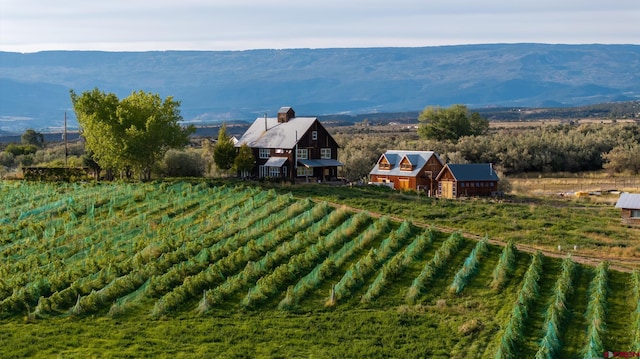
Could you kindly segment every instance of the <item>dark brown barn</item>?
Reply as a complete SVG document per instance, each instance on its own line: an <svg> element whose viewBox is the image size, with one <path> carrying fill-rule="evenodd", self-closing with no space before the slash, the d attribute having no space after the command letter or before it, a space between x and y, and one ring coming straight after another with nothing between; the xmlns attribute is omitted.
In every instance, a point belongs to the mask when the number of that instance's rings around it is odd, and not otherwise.
<svg viewBox="0 0 640 359"><path fill-rule="evenodd" d="M448 198L452 198L472 196L489 196L497 193L497 187L499 179L491 164L486 163L482 164L446 164L436 178L439 187L438 192L441 197Z"/></svg>
<svg viewBox="0 0 640 359"><path fill-rule="evenodd" d="M294 110L290 107L281 107L276 118L257 118L250 127L238 141L235 146L239 148L245 143L251 148L256 159L256 164L251 174L242 174L260 178L298 179L327 181L337 179L337 167L344 165L337 160L338 144L319 121L316 117L296 117Z"/></svg>

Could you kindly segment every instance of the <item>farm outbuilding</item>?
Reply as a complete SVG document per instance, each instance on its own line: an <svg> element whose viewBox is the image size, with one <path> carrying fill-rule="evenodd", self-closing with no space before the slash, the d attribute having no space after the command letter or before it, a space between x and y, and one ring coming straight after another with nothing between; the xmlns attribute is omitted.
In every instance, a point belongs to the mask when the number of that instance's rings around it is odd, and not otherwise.
<svg viewBox="0 0 640 359"><path fill-rule="evenodd" d="M440 196L446 198L453 198L471 196L489 196L497 193L497 187L499 179L491 164L489 163L483 163L479 164L446 164L436 178L438 182Z"/></svg>
<svg viewBox="0 0 640 359"><path fill-rule="evenodd" d="M437 188L437 183L435 178L443 167L443 163L438 154L432 151L414 151L388 150L381 156L369 175L372 184L380 184L384 183L395 189L404 190L424 190L430 195L434 195Z"/></svg>
<svg viewBox="0 0 640 359"><path fill-rule="evenodd" d="M640 225L640 194L638 194L623 192L620 196L615 206L617 208L621 208L622 221L627 224Z"/></svg>

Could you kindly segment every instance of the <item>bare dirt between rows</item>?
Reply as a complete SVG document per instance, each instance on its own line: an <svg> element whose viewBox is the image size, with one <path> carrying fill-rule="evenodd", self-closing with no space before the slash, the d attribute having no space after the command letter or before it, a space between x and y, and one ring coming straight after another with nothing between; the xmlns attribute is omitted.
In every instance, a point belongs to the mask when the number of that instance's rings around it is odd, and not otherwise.
<svg viewBox="0 0 640 359"><path fill-rule="evenodd" d="M622 272L631 273L636 268L640 267L640 258L617 257L613 258L600 256L592 256L583 254L573 251L553 251L529 245L521 244L515 244L516 248L521 251L534 254L539 251L546 256L557 258L564 258L569 254L574 262L595 267L604 261L608 261L610 269ZM460 232L464 237L476 240L479 240L483 237L476 234L465 232L455 229L418 222L412 220L413 224L419 227L426 228L433 228L445 233ZM366 212L373 217L377 218L385 216L394 221L402 222L406 219L385 214L378 213L337 203L328 202L326 203L336 208L344 208L349 211L356 212ZM496 245L504 246L508 243L499 239L489 239L488 243Z"/></svg>

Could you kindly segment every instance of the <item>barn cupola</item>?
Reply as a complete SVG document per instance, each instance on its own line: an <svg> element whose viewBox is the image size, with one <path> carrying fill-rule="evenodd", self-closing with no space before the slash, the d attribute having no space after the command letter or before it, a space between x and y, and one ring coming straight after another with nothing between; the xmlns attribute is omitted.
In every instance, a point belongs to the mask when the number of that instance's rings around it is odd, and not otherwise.
<svg viewBox="0 0 640 359"><path fill-rule="evenodd" d="M278 112L278 123L285 123L289 121L291 119L295 118L295 114L294 110L290 107L281 107Z"/></svg>

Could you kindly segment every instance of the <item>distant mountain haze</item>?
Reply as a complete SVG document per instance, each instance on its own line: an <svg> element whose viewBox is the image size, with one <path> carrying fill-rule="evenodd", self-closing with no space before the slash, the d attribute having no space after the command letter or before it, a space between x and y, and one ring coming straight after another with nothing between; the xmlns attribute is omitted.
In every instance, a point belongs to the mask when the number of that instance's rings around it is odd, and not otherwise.
<svg viewBox="0 0 640 359"><path fill-rule="evenodd" d="M448 106L459 102L473 108L514 106L519 107L574 106L604 102L640 99L640 45L490 44L409 48L354 48L227 51L102 52L86 51L52 51L33 53L16 53L0 52L0 131L18 133L29 127L43 131L62 127L65 111L71 127L76 125L68 90L73 89L78 93L95 88L114 93L121 99L140 89L181 100L181 112L185 122L197 124L252 120L267 113L272 117L281 106L292 106L300 116L410 111L419 111L430 105Z"/></svg>

